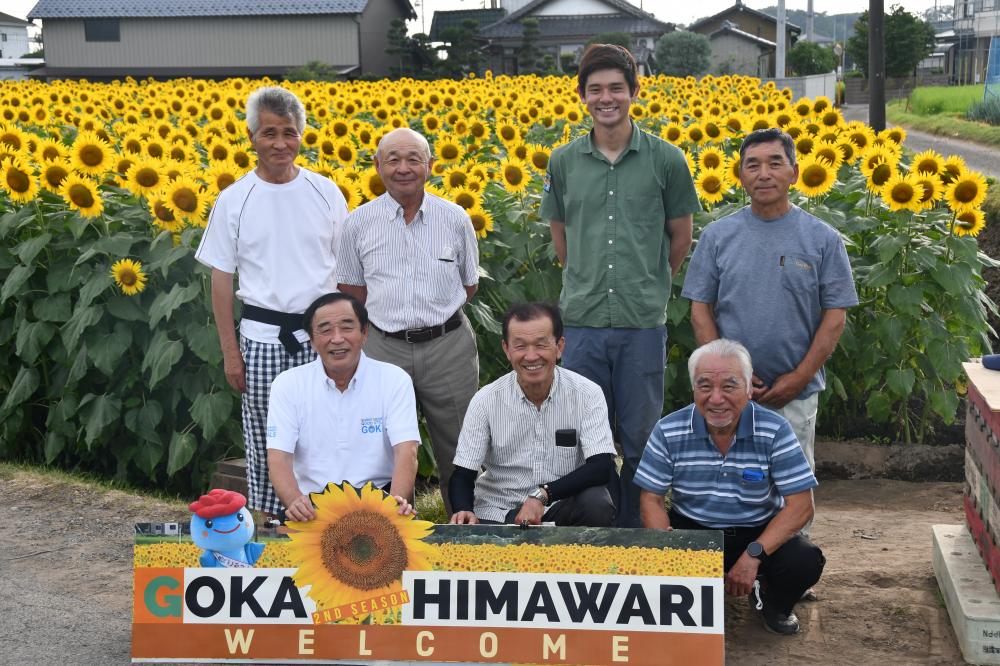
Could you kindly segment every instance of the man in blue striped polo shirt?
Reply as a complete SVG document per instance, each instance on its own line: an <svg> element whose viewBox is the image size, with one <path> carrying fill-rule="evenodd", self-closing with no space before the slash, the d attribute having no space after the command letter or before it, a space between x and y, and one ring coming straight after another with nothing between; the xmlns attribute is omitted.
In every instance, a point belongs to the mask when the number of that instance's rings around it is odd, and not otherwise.
<svg viewBox="0 0 1000 666"><path fill-rule="evenodd" d="M633 481L641 488L640 511L643 527L660 529L716 529L724 531L725 590L730 595L750 595L751 605L762 613L766 629L788 636L799 632L799 624L792 607L819 578L826 562L821 550L798 532L813 515L812 488L818 484L787 419L750 401L752 366L750 355L740 343L720 338L702 346L690 356L688 367L694 394L694 403L661 419L654 428ZM671 511L665 510L664 497L672 490Z"/></svg>

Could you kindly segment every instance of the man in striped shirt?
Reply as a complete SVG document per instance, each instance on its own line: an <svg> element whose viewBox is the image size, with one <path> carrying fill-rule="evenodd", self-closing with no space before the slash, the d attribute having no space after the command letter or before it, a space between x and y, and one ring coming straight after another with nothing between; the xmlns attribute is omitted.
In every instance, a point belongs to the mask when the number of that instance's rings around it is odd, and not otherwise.
<svg viewBox="0 0 1000 666"><path fill-rule="evenodd" d="M504 316L502 346L514 370L478 391L471 402L461 431L450 490L455 511L449 522L459 524L491 523L538 524L549 521L557 525L608 527L614 524L615 510L608 488L609 481L618 481L614 465L614 449L603 393L597 384L571 371L556 366L564 347L563 326L558 306L542 303L514 304ZM476 479L482 466L486 471Z"/></svg>
<svg viewBox="0 0 1000 666"><path fill-rule="evenodd" d="M458 436L467 407L479 384L476 338L462 307L475 295L478 283L478 248L471 220L460 206L429 193L423 188L434 164L426 138L407 127L388 132L379 142L374 161L387 192L354 210L346 220L337 255L337 287L367 305L372 329L363 350L369 357L401 367L410 375L434 450L442 496L447 510L451 508L447 490Z"/></svg>
<svg viewBox="0 0 1000 666"><path fill-rule="evenodd" d="M826 562L821 550L798 532L813 515L812 488L818 484L787 419L750 401L752 365L749 353L737 342L721 338L697 348L688 361L695 402L659 420L652 433L633 481L641 488L640 509L643 526L658 529L715 529L724 531L725 589L730 595L748 595L770 631L786 635L798 633L799 624L792 607L819 578ZM672 490L671 510L666 511L663 497Z"/></svg>

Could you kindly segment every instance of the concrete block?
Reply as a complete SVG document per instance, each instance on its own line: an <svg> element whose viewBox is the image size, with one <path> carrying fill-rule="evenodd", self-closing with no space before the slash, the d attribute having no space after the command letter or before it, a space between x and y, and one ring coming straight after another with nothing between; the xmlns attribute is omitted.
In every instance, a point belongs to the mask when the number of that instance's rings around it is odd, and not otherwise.
<svg viewBox="0 0 1000 666"><path fill-rule="evenodd" d="M967 663L982 665L1000 665L1000 598L984 565L979 552L967 528L963 525L933 525L932 529L933 537L932 565L963 655Z"/></svg>

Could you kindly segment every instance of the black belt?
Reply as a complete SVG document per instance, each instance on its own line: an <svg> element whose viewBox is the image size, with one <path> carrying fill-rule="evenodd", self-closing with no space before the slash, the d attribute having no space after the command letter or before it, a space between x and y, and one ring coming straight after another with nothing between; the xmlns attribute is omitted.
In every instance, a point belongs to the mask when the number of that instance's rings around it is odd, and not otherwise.
<svg viewBox="0 0 1000 666"><path fill-rule="evenodd" d="M383 331L372 324L373 327L385 336L397 339L403 340L409 343L415 343L426 342L437 338L457 328L461 325L462 321L461 311L458 311L443 324L435 326L403 330L394 332Z"/></svg>
<svg viewBox="0 0 1000 666"><path fill-rule="evenodd" d="M288 354L294 356L302 349L302 345L295 336L294 332L304 328L303 314L285 313L271 310L243 303L240 318L278 326L280 329L278 338Z"/></svg>

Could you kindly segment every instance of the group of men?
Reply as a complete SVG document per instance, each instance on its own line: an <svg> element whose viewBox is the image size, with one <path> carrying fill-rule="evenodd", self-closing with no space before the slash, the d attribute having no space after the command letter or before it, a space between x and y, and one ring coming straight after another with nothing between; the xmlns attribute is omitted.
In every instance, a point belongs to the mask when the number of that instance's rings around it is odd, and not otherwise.
<svg viewBox="0 0 1000 666"><path fill-rule="evenodd" d="M793 140L778 129L748 134L740 149L740 177L751 205L706 227L689 262L682 293L689 300L698 348L688 362L695 403L661 419L667 342L666 308L672 285L692 247L692 215L701 209L683 153L637 127L628 112L639 91L636 62L626 48L594 44L583 54L578 73L578 93L593 120L593 131L552 152L539 215L550 222L553 246L565 274L560 304L513 304L503 317L501 346L513 370L480 390L476 338L462 308L478 290L478 251L474 231L464 209L424 190L434 162L426 138L405 127L384 135L373 158L387 192L348 214L342 194L329 180L295 164L306 116L298 98L279 87L252 92L246 107L248 134L258 157L257 167L219 195L196 257L212 269L212 300L228 381L242 396L250 509L302 522L315 516L309 496L331 482L374 483L397 498L400 513L411 513L419 445L418 408L423 415L437 464L442 496L452 523L511 523L725 530L726 590L751 597L769 629L786 635L799 631L792 607L820 577L823 553L807 539L813 508L813 445L818 393L824 388L823 364L834 350L856 296L845 247L837 231L790 203L788 193L798 174ZM240 337L234 325L233 273L239 274ZM622 454L620 476L616 464L616 441Z"/></svg>

